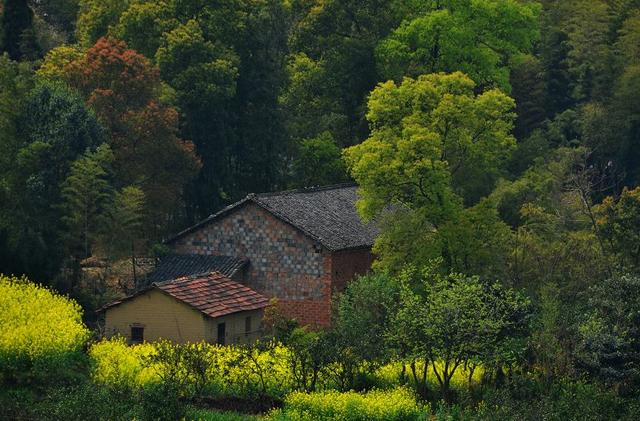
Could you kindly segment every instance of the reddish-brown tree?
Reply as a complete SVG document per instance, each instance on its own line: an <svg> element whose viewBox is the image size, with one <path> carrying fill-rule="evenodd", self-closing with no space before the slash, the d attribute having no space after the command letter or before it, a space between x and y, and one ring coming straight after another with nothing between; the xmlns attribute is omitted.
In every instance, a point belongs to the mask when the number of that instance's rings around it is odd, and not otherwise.
<svg viewBox="0 0 640 421"><path fill-rule="evenodd" d="M151 238L160 236L168 218L176 210L183 187L196 173L200 165L193 143L178 137L178 114L175 109L162 103L159 98L161 85L158 69L144 56L128 48L125 42L111 38L101 38L89 49L83 57L69 64L65 70L68 83L82 93L90 107L94 109L100 120L110 132L110 143L116 158L114 163L119 185L125 186L134 184L140 186L145 194L147 225L147 235Z"/></svg>

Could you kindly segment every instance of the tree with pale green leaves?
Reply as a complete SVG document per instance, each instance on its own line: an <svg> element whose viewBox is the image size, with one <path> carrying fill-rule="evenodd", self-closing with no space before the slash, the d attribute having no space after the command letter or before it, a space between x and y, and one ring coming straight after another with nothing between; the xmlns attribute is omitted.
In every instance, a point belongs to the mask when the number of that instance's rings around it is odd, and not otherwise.
<svg viewBox="0 0 640 421"><path fill-rule="evenodd" d="M442 256L452 269L468 271L473 268L472 259L454 245L465 242L454 239L467 236L459 231L463 228L488 231L477 239L488 238L489 242L480 241L478 250L489 250L491 243L499 247L508 230L488 201L474 209L465 209L465 204L476 205L482 197L490 193L516 143L511 133L514 119L514 101L499 90L489 90L477 95L474 91L475 85L471 78L459 73L424 75L415 80L407 78L399 85L391 81L379 85L371 94L367 116L371 127L371 135L365 142L345 150L345 158L352 176L360 186L358 209L364 220L378 219L383 230L375 246L382 266L390 267L404 256L413 261ZM482 212L484 219L473 215Z"/></svg>
<svg viewBox="0 0 640 421"><path fill-rule="evenodd" d="M536 2L523 3L512 0L473 1L469 0L447 0L435 2L426 2L411 18L406 20L388 37L379 44L376 53L378 66L383 77L399 81L405 76L415 77L419 75L428 73L461 71L467 74L481 87L499 87L506 91L510 90L509 76L511 59L530 52L539 35L537 19L539 8Z"/></svg>

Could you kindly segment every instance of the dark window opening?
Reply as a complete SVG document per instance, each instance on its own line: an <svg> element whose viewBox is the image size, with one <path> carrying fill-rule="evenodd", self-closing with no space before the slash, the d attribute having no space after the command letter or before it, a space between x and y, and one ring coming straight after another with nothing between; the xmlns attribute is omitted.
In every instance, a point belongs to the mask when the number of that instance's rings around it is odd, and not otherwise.
<svg viewBox="0 0 640 421"><path fill-rule="evenodd" d="M249 335L251 332L251 317L246 317L245 320L245 335Z"/></svg>
<svg viewBox="0 0 640 421"><path fill-rule="evenodd" d="M136 326L132 326L131 329L131 342L134 343L142 343L144 340L144 328L142 327Z"/></svg>
<svg viewBox="0 0 640 421"><path fill-rule="evenodd" d="M226 327L225 323L219 323L217 326L217 343L223 345L225 344L226 328Z"/></svg>

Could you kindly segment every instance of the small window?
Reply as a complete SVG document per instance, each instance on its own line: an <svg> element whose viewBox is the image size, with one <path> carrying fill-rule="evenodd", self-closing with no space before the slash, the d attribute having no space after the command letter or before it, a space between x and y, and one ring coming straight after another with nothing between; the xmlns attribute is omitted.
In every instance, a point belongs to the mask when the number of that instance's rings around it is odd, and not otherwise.
<svg viewBox="0 0 640 421"><path fill-rule="evenodd" d="M224 323L219 323L217 326L217 343L223 345L225 344L226 328L226 324Z"/></svg>
<svg viewBox="0 0 640 421"><path fill-rule="evenodd" d="M252 325L251 327L252 321L250 316L245 318L245 335L249 335L250 334L252 330Z"/></svg>
<svg viewBox="0 0 640 421"><path fill-rule="evenodd" d="M144 340L144 328L139 326L132 326L131 329L131 342L134 343L142 343Z"/></svg>

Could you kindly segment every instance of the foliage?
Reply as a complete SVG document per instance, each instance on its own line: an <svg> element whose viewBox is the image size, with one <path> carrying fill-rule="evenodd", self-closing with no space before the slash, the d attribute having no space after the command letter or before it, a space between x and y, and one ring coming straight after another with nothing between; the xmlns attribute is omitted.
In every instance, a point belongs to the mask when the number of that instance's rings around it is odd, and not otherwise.
<svg viewBox="0 0 640 421"><path fill-rule="evenodd" d="M399 284L388 275L378 274L361 277L349 283L344 292L334 300L334 316L325 346L329 346L332 364L326 367L329 376L333 377L341 390L348 390L368 386L365 384L357 384L368 376L372 376L377 367L387 362L392 355L386 345L384 336L398 307L399 291Z"/></svg>
<svg viewBox="0 0 640 421"><path fill-rule="evenodd" d="M24 56L30 54L30 49L34 47L29 44L29 31L32 31L33 17L33 13L29 7L26 0L4 0L0 24L0 52L6 52L12 60L19 60Z"/></svg>
<svg viewBox="0 0 640 421"><path fill-rule="evenodd" d="M486 367L499 367L516 364L523 360L530 319L530 302L524 295L503 287L499 283L483 282L479 278L453 274L444 277L434 274L433 269L428 269L414 282L414 290L409 283L414 274L406 272L400 296L400 307L389 332L389 338L394 345L404 352L402 357L423 360L431 363L445 400L450 400L450 380L461 365L482 364ZM442 360L443 366L439 368L435 363Z"/></svg>
<svg viewBox="0 0 640 421"><path fill-rule="evenodd" d="M40 420L56 420L83 421L88 419L106 421L121 421L130 420L135 417L138 411L134 396L122 390L97 387L94 383L84 382L77 385L61 388L53 388L48 390L44 399L30 408L34 417Z"/></svg>
<svg viewBox="0 0 640 421"><path fill-rule="evenodd" d="M255 421L256 417L248 415L237 413L228 412L210 411L193 409L187 411L186 419L190 420L199 421Z"/></svg>
<svg viewBox="0 0 640 421"><path fill-rule="evenodd" d="M595 210L597 227L600 233L611 249L611 252L618 256L618 263L620 267L637 269L640 264L640 239L639 235L640 223L640 187L630 190L625 187L618 198L606 197L603 201Z"/></svg>
<svg viewBox="0 0 640 421"><path fill-rule="evenodd" d="M264 389L267 395L281 398L292 389L293 379L286 362L289 357L289 351L281 346L266 347L265 349L256 349L253 356L258 362L247 361L245 348L215 345L191 344L183 347L199 348L196 354L201 355L206 349L207 369L205 374L199 373L207 378L204 390L207 394L217 396L253 396L261 394ZM187 385L181 393L193 393L197 381L194 377L183 372L177 367L169 367L169 372L165 371L167 360L156 355L156 345L147 343L128 347L123 339L111 339L94 344L88 352L93 364L92 378L96 383L111 387L116 386L137 390L155 383L160 383L163 378L176 378L180 384ZM176 355L189 354L188 350L177 350ZM172 347L165 354L173 355ZM198 388L203 385L200 381Z"/></svg>
<svg viewBox="0 0 640 421"><path fill-rule="evenodd" d="M289 366L294 382L294 390L309 392L315 391L318 383L318 378L322 369L328 364L328 343L326 335L321 332L310 331L308 327L296 327L284 340L289 350L287 362Z"/></svg>
<svg viewBox="0 0 640 421"><path fill-rule="evenodd" d="M50 381L61 374L69 371L74 365L74 361L81 357L81 351L90 333L82 323L82 311L76 303L45 288L37 285L23 278L15 278L0 276L0 322L3 327L0 333L0 371L4 385L17 382Z"/></svg>
<svg viewBox="0 0 640 421"><path fill-rule="evenodd" d="M307 421L321 419L325 420L368 421L383 420L396 421L422 420L427 410L417 403L412 393L406 389L397 389L390 391L373 391L362 394L354 392L339 393L331 391L310 394L294 393L285 398L285 409L273 411L268 417L269 420L278 421L292 420Z"/></svg>
<svg viewBox="0 0 640 421"><path fill-rule="evenodd" d="M337 184L346 181L347 177L346 172L346 168L341 155L342 151L336 144L329 132L324 132L315 138L303 140L300 145L297 157L293 164L293 171L295 175L294 182L297 187L304 187L319 186Z"/></svg>
<svg viewBox="0 0 640 421"><path fill-rule="evenodd" d="M80 59L84 53L82 49L74 45L63 45L52 49L46 54L41 65L36 72L36 74L40 79L50 81L60 81L64 80L65 72L65 67L74 61Z"/></svg>
<svg viewBox="0 0 640 421"><path fill-rule="evenodd" d="M578 354L583 367L602 380L607 384L612 384L618 387L632 387L637 386L640 372L639 358L640 342L640 335L638 329L638 320L640 316L640 305L638 292L640 287L640 281L636 275L620 275L592 286L589 291L589 312L580 327L581 344Z"/></svg>
<svg viewBox="0 0 640 421"><path fill-rule="evenodd" d="M79 250L74 250L73 254L82 258L91 257L91 248L97 240L104 223L105 210L109 207L112 191L110 180L114 156L108 145L102 145L94 152L89 152L73 163L70 173L63 187L62 194L65 201L67 229L72 249L79 248Z"/></svg>
<svg viewBox="0 0 640 421"><path fill-rule="evenodd" d="M159 72L145 57L127 48L125 43L117 40L101 38L81 59L73 62L66 67L66 76L71 84L83 93L88 104L95 110L101 121L109 131L111 147L115 156L114 166L117 186L139 185L145 196L145 229L152 238L159 237L161 229L157 224L177 209L177 201L185 184L197 171L199 164L191 142L178 138L178 115L176 110L159 103L160 83Z"/></svg>
<svg viewBox="0 0 640 421"><path fill-rule="evenodd" d="M463 202L476 203L481 196L487 193L501 171L502 164L514 146L514 139L510 133L513 121L513 100L498 90L490 90L478 95L474 94L475 83L461 73L424 75L415 80L406 78L399 86L390 81L378 86L370 96L368 117L372 130L371 136L362 143L347 149L345 155L351 174L360 186L358 210L366 220L376 218L381 221L382 232L375 248L384 267L390 269L399 267L398 256L404 256L408 262L420 262L427 258L454 256L458 252L445 238L460 235L447 229L462 227L461 221L468 218L470 229L475 229L477 218L488 222L479 229L486 229L488 238L501 238L505 230L487 201L473 210L463 209ZM474 272L478 267L459 267L450 261L450 269ZM463 242L475 237L473 233L465 233ZM472 214L486 212L479 218ZM496 244L505 244L501 239Z"/></svg>
<svg viewBox="0 0 640 421"><path fill-rule="evenodd" d="M536 21L538 10L536 2L521 3L509 0L475 1L463 1L456 0L432 3L426 2L417 16L404 21L391 35L379 44L376 53L381 72L385 78L400 81L404 76L415 77L423 74L462 71L482 87L498 87L507 92L510 90L508 65L513 58L530 51L538 36Z"/></svg>

